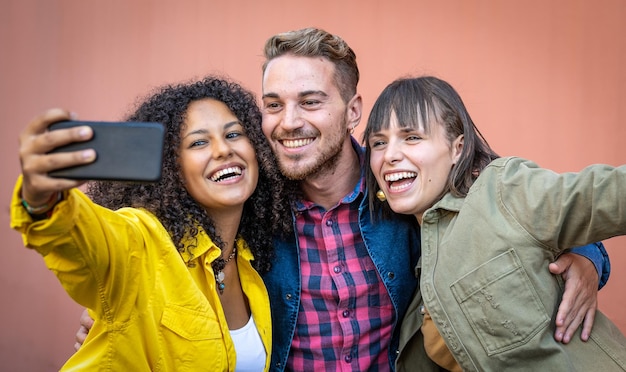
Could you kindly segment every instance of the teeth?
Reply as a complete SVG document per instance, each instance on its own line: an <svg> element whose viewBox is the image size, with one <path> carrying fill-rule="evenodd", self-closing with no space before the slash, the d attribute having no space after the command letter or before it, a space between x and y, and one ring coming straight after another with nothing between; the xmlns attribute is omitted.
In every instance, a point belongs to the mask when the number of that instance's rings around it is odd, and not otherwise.
<svg viewBox="0 0 626 372"><path fill-rule="evenodd" d="M417 176L417 173L413 172L396 172L398 173L389 174L385 175L385 181L390 182L398 181L399 180L409 178L413 178Z"/></svg>
<svg viewBox="0 0 626 372"><path fill-rule="evenodd" d="M309 144L313 142L314 139L310 138L305 139L287 140L282 140L282 143L285 147L290 148L295 148L304 146Z"/></svg>
<svg viewBox="0 0 626 372"><path fill-rule="evenodd" d="M407 188L411 186L410 184L405 184L398 186L394 185L390 185L389 187L391 191L398 192Z"/></svg>
<svg viewBox="0 0 626 372"><path fill-rule="evenodd" d="M233 176L242 174L242 171L240 167L228 167L230 168L223 169L215 173L210 179L213 181L217 182L223 177L227 175L231 175Z"/></svg>

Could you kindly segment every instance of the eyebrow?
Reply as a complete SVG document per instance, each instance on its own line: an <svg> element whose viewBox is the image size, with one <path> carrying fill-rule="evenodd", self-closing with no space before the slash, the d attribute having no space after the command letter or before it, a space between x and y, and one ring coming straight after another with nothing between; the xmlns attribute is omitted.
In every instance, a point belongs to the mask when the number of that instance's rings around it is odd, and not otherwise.
<svg viewBox="0 0 626 372"><path fill-rule="evenodd" d="M323 91L319 90L308 90L298 93L298 98L303 98L307 96L314 95L320 95L324 97L328 97L328 94ZM263 94L262 99L269 98L280 98L279 94L270 92L270 93Z"/></svg>
<svg viewBox="0 0 626 372"><path fill-rule="evenodd" d="M306 96L313 95L320 95L324 97L328 97L328 96L324 91L318 90L310 90L302 92L297 95L301 98Z"/></svg>
<svg viewBox="0 0 626 372"><path fill-rule="evenodd" d="M223 129L228 129L236 125L241 125L243 128L243 124L238 120L228 122L223 125ZM186 134L183 138L186 138L193 135L198 134L205 134L209 132L205 129L200 129L193 131Z"/></svg>

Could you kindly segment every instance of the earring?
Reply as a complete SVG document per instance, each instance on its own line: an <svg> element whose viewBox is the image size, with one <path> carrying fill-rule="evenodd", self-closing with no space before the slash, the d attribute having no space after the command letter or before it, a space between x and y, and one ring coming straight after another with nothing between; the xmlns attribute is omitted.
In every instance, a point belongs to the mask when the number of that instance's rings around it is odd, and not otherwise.
<svg viewBox="0 0 626 372"><path fill-rule="evenodd" d="M351 135L354 134L355 127L353 125L351 128L350 126L349 132Z"/></svg>
<svg viewBox="0 0 626 372"><path fill-rule="evenodd" d="M386 201L386 196L383 191L379 189L376 193L376 197L382 202Z"/></svg>

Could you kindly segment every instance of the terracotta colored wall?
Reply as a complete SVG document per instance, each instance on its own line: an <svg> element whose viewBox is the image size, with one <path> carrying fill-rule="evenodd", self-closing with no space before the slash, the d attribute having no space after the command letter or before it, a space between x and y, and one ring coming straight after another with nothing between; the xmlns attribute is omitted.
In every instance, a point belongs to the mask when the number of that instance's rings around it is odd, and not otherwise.
<svg viewBox="0 0 626 372"><path fill-rule="evenodd" d="M214 73L227 74L259 93L263 41L273 33L313 25L343 36L357 52L362 76L360 88L368 109L381 89L394 78L406 74L435 74L451 82L460 91L480 129L500 155L521 155L559 171L573 171L591 163L625 163L626 113L626 3L622 0L485 1L471 0L412 0L390 1L360 0L319 0L301 7L292 1L211 1L205 0L151 1L1 0L0 5L0 153L2 157L0 189L0 227L4 241L0 273L0 292L3 304L0 311L0 366L8 371L56 370L72 352L73 339L81 309L68 298L51 272L47 271L38 255L23 249L19 235L9 229L8 201L18 169L17 135L26 122L45 108L60 106L72 109L84 119L112 120L121 118L135 97L144 94L153 86ZM612 278L600 295L600 307L626 332L626 296L622 290L626 279L626 238L606 241L612 262Z"/></svg>

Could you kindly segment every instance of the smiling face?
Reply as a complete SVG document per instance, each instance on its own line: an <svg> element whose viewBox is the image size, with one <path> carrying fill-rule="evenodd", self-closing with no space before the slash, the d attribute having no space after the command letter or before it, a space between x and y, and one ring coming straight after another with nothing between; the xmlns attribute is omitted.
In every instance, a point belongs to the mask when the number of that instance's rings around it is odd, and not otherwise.
<svg viewBox="0 0 626 372"><path fill-rule="evenodd" d="M185 186L190 195L209 212L221 209L237 207L242 209L245 202L253 193L257 185L259 174L258 164L253 146L244 132L244 128L238 119L223 102L212 99L202 99L191 103L188 108L184 125L181 133L180 162Z"/></svg>
<svg viewBox="0 0 626 372"><path fill-rule="evenodd" d="M284 55L273 59L268 63L263 76L263 115L262 128L278 160L282 173L290 179L302 180L336 168L342 149L347 149L351 147L349 131L359 123L361 112L361 99L357 93L347 104L342 98L335 79L335 67L332 62L322 57L316 58L288 55Z"/></svg>
<svg viewBox="0 0 626 372"><path fill-rule="evenodd" d="M459 159L463 145L463 136L459 136L451 143L447 138L443 126L437 123L431 123L429 133L425 133L423 126L413 127L401 127L396 116L392 111L389 126L371 134L367 144L371 148L370 165L373 173L380 188L385 194L391 209L398 213L415 215L420 223L422 215L429 208L439 199L446 188L450 171L453 166Z"/></svg>

